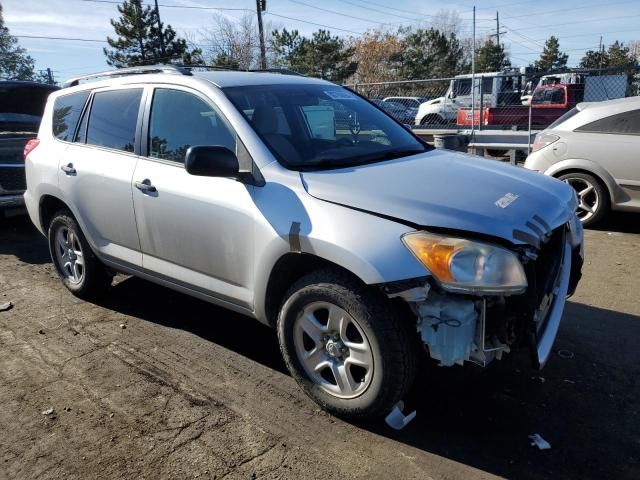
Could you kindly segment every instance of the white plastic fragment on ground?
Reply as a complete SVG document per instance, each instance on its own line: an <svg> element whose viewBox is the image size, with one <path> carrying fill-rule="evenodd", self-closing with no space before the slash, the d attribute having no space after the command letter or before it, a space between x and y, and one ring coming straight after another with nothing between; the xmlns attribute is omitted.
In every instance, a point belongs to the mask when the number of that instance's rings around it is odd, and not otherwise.
<svg viewBox="0 0 640 480"><path fill-rule="evenodd" d="M50 415L54 413L54 408L52 407L41 412L43 416L44 415Z"/></svg>
<svg viewBox="0 0 640 480"><path fill-rule="evenodd" d="M401 430L414 419L416 415L416 411L414 411L405 416L402 411L404 409L404 405L403 401L399 401L393 408L390 413L386 416L385 421L387 425L396 430Z"/></svg>
<svg viewBox="0 0 640 480"><path fill-rule="evenodd" d="M536 447L540 450L544 450L551 449L551 445L538 434L536 433L531 435L527 438L529 438L531 442L531 446L535 446Z"/></svg>
<svg viewBox="0 0 640 480"><path fill-rule="evenodd" d="M6 311L10 310L13 306L12 302L6 302L1 304L0 305L0 311Z"/></svg>

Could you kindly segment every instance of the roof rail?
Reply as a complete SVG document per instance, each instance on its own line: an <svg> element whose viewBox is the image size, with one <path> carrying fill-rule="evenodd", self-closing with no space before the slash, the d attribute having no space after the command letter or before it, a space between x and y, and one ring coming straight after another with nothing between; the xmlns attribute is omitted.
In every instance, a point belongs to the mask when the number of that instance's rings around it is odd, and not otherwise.
<svg viewBox="0 0 640 480"><path fill-rule="evenodd" d="M168 64L166 65L152 65L122 68L73 78L63 83L62 87L65 88L79 85L83 81L88 81L103 78L118 77L122 76L159 73L163 73L187 75L192 75L192 70L203 69L203 70L234 71L239 72L244 71L258 73L262 72L267 73L279 73L285 75L305 76L297 72L284 68L250 69L246 70L234 69L229 67L219 66L176 64Z"/></svg>
<svg viewBox="0 0 640 480"><path fill-rule="evenodd" d="M61 86L65 88L79 85L81 81L92 80L103 78L116 77L130 75L161 73L165 73L187 75L191 75L190 69L184 66L172 65L150 65L146 66L141 66L124 68L87 75L70 79Z"/></svg>

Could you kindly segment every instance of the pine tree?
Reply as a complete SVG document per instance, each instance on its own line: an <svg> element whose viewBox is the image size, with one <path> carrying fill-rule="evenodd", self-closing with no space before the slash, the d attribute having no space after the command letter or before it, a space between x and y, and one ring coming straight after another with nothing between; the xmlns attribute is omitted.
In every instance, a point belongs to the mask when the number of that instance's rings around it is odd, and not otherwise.
<svg viewBox="0 0 640 480"><path fill-rule="evenodd" d="M107 37L107 41L111 49L104 48L104 53L107 58L107 63L118 68L130 66L150 65L162 63L202 64L201 50L195 49L190 51L185 40L177 37L175 30L169 25L165 25L159 22L156 10L148 5L143 8L141 0L125 0L122 5L118 5L119 19L111 19L111 24L114 28L117 38Z"/></svg>
<svg viewBox="0 0 640 480"><path fill-rule="evenodd" d="M0 78L23 80L30 80L34 79L34 61L32 57L27 54L25 49L19 46L18 41L15 37L10 34L9 30L4 24L2 6L0 3Z"/></svg>
<svg viewBox="0 0 640 480"><path fill-rule="evenodd" d="M490 40L476 50L476 72L490 72L499 71L506 67L512 66L504 49L504 45L497 44Z"/></svg>
<svg viewBox="0 0 640 480"><path fill-rule="evenodd" d="M418 29L414 31L410 29L403 30L404 37L401 42L401 76L408 79L413 78L440 78L453 76L467 71L469 66L465 60L464 49L454 33L445 34L434 28L428 29Z"/></svg>
<svg viewBox="0 0 640 480"><path fill-rule="evenodd" d="M534 66L541 71L553 71L562 69L566 67L568 59L568 55L564 52L560 52L558 38L552 35L546 40L544 48L539 60L535 62Z"/></svg>

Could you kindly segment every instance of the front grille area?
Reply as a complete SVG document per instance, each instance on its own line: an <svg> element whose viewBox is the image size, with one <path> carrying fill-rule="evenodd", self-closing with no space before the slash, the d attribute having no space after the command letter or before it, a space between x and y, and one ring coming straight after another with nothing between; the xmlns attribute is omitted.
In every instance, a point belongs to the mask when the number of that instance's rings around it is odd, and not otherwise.
<svg viewBox="0 0 640 480"><path fill-rule="evenodd" d="M547 242L542 243L538 253L538 257L534 263L533 273L536 277L529 280L534 289L536 304L539 304L547 294L551 293L561 265L565 241L565 227L563 226L552 231L550 238Z"/></svg>
<svg viewBox="0 0 640 480"><path fill-rule="evenodd" d="M23 192L26 188L26 180L24 166L17 167L19 168L7 167L0 167L0 192L7 193Z"/></svg>

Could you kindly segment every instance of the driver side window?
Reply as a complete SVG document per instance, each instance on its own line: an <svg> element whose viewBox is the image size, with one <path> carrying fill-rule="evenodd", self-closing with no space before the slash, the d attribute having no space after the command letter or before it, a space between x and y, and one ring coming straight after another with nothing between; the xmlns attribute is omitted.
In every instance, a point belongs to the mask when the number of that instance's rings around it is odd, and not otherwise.
<svg viewBox="0 0 640 480"><path fill-rule="evenodd" d="M236 138L231 128L217 109L194 94L178 90L159 88L154 91L149 124L148 147L148 156L183 163L186 152L190 146L201 145L208 145L225 146L235 153L236 149Z"/></svg>

